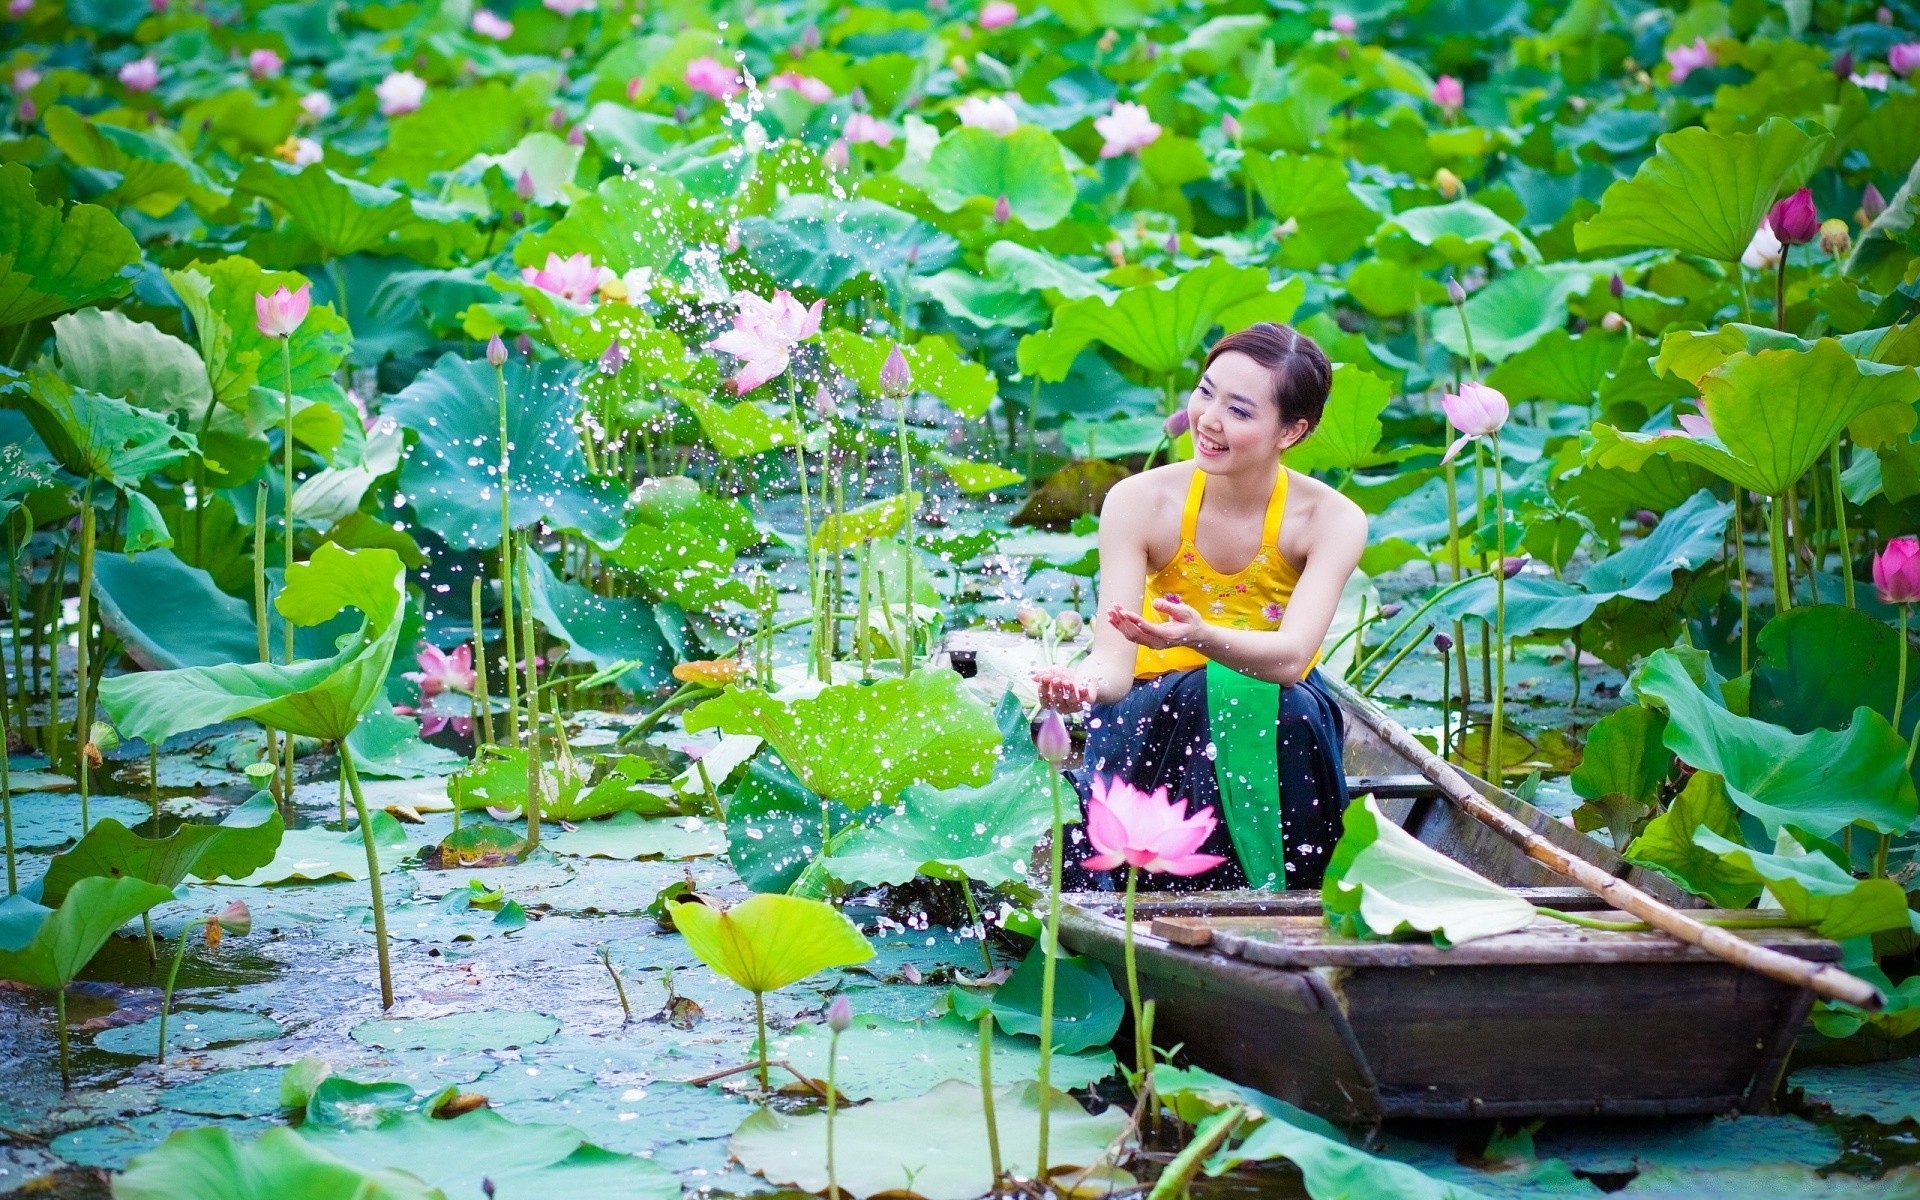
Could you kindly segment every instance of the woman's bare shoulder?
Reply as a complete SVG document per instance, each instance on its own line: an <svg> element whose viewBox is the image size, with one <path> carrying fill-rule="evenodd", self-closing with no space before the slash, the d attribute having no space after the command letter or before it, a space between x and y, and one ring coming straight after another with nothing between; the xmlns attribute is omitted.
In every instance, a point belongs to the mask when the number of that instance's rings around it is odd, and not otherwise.
<svg viewBox="0 0 1920 1200"><path fill-rule="evenodd" d="M1292 473L1291 488L1295 500L1290 500L1289 507L1296 508L1303 518L1303 524L1316 532L1365 536L1368 524L1366 513L1351 499L1327 483L1312 476L1297 471Z"/></svg>
<svg viewBox="0 0 1920 1200"><path fill-rule="evenodd" d="M1150 516L1169 507L1178 508L1183 502L1196 467L1187 461L1166 464L1129 476L1115 484L1108 492L1102 514L1103 521L1111 514L1124 514L1132 518Z"/></svg>

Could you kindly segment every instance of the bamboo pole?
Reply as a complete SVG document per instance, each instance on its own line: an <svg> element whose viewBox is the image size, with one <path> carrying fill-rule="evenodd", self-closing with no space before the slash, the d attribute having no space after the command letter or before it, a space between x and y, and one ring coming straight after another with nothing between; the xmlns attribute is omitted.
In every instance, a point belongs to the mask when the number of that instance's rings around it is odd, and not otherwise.
<svg viewBox="0 0 1920 1200"><path fill-rule="evenodd" d="M1330 681L1338 697L1382 740L1409 759L1456 806L1520 848L1529 857L1649 925L1729 963L1870 1011L1880 1011L1886 998L1870 984L1834 966L1807 961L1744 940L1724 929L1707 926L1625 881L1551 843L1473 788L1463 774L1437 757L1409 733L1339 681Z"/></svg>

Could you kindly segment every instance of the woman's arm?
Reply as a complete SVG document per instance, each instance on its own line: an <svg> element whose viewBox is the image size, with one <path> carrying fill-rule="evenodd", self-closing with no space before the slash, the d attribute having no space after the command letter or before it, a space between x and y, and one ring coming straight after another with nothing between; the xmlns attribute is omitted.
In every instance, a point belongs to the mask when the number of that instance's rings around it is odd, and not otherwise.
<svg viewBox="0 0 1920 1200"><path fill-rule="evenodd" d="M1154 605L1168 619L1153 623L1121 606L1107 606L1105 625L1110 625L1129 641L1157 649L1175 645L1188 647L1244 675L1288 686L1303 679L1324 641L1338 606L1340 596L1366 546L1367 526L1365 514L1350 502L1328 506L1278 631L1237 630L1206 624L1194 608L1160 599Z"/></svg>
<svg viewBox="0 0 1920 1200"><path fill-rule="evenodd" d="M1147 554L1144 532L1151 514L1153 496L1135 477L1120 482L1109 492L1102 507L1099 540L1099 606L1103 611L1117 604L1130 606L1139 604L1145 589ZM1137 653L1135 646L1108 622L1093 621L1093 643L1088 658L1074 668L1056 667L1042 669L1034 676L1043 705L1070 713L1093 703L1115 703L1131 690Z"/></svg>

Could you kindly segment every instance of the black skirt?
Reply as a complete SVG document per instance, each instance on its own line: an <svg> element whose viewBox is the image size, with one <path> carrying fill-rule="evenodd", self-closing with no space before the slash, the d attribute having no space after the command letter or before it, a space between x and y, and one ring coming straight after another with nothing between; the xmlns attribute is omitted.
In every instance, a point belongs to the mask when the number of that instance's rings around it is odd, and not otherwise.
<svg viewBox="0 0 1920 1200"><path fill-rule="evenodd" d="M1219 823L1201 851L1225 857L1226 862L1198 876L1152 875L1141 886L1173 891L1238 889L1249 886L1221 808L1208 715L1207 670L1198 667L1139 682L1118 703L1095 705L1089 716L1084 765L1068 772L1085 812L1093 775L1120 778L1146 791L1164 786L1173 798L1187 801L1189 814L1211 806ZM1342 814L1348 801L1342 759L1344 720L1340 709L1316 670L1298 684L1280 688L1276 744L1286 883L1289 889L1318 888L1341 831ZM1124 871L1091 872L1078 865L1093 854L1082 823L1067 830L1065 884L1069 890L1121 890L1125 886Z"/></svg>

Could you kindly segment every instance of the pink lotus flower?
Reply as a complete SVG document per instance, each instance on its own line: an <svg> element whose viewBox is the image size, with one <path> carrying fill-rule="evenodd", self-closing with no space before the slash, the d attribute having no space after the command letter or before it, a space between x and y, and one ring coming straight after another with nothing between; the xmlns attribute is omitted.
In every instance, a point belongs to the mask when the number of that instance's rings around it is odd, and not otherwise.
<svg viewBox="0 0 1920 1200"><path fill-rule="evenodd" d="M999 135L1012 134L1020 124L1020 117L1007 101L999 96L969 96L961 101L955 110L963 127L984 129Z"/></svg>
<svg viewBox="0 0 1920 1200"><path fill-rule="evenodd" d="M845 121L843 136L848 144L872 144L884 147L890 145L896 134L889 124L863 112L854 112Z"/></svg>
<svg viewBox="0 0 1920 1200"><path fill-rule="evenodd" d="M258 330L266 337L290 338L298 329L309 312L311 283L303 283L297 292L290 292L284 285L270 295L263 293L256 293L256 313Z"/></svg>
<svg viewBox="0 0 1920 1200"><path fill-rule="evenodd" d="M493 40L502 41L512 36L513 24L486 8L476 9L471 19L470 28L475 35Z"/></svg>
<svg viewBox="0 0 1920 1200"><path fill-rule="evenodd" d="M884 395L897 399L908 394L913 390L913 373L898 343L892 346L880 372L879 383Z"/></svg>
<svg viewBox="0 0 1920 1200"><path fill-rule="evenodd" d="M834 140L823 153L822 162L829 170L837 172L844 171L850 166L851 158L850 148L845 137Z"/></svg>
<svg viewBox="0 0 1920 1200"><path fill-rule="evenodd" d="M1666 59L1670 66L1670 82L1678 84L1695 70L1717 66L1717 54L1703 37L1696 37L1693 43L1672 48L1666 52Z"/></svg>
<svg viewBox="0 0 1920 1200"><path fill-rule="evenodd" d="M543 6L549 10L566 17L570 17L586 11L590 11L597 7L597 0L543 0Z"/></svg>
<svg viewBox="0 0 1920 1200"><path fill-rule="evenodd" d="M610 269L594 265L589 254L581 252L564 259L549 251L544 268L523 267L521 273L523 281L551 294L575 303L585 305L593 302L603 282L618 277Z"/></svg>
<svg viewBox="0 0 1920 1200"><path fill-rule="evenodd" d="M1044 713L1035 735L1036 750L1040 758L1057 768L1071 756L1071 739L1060 713L1048 707ZM1022 613L1024 627L1026 609ZM1045 615L1042 611L1041 616L1044 622ZM1038 629L1033 635L1038 637Z"/></svg>
<svg viewBox="0 0 1920 1200"><path fill-rule="evenodd" d="M1684 435L1699 441L1717 441L1717 435L1709 418L1704 414L1680 414L1676 419Z"/></svg>
<svg viewBox="0 0 1920 1200"><path fill-rule="evenodd" d="M1330 18L1329 25L1333 31L1343 36L1351 36L1357 29L1357 22L1353 16L1343 13L1337 13Z"/></svg>
<svg viewBox="0 0 1920 1200"><path fill-rule="evenodd" d="M1464 87L1460 80L1450 75L1443 74L1436 80L1431 93L1432 102L1450 116L1458 112L1464 104Z"/></svg>
<svg viewBox="0 0 1920 1200"><path fill-rule="evenodd" d="M1151 119L1147 109L1143 105L1132 102L1118 102L1109 115L1094 119L1094 127L1105 140L1100 153L1100 158L1111 158L1138 151L1154 142L1161 134L1161 127Z"/></svg>
<svg viewBox="0 0 1920 1200"><path fill-rule="evenodd" d="M832 99L834 95L833 89L823 81L791 71L787 71L774 76L768 81L767 90L794 90L811 103L823 103Z"/></svg>
<svg viewBox="0 0 1920 1200"><path fill-rule="evenodd" d="M1243 132L1243 127L1240 121L1231 113L1226 113L1221 120L1221 128L1226 137L1237 144L1240 140Z"/></svg>
<svg viewBox="0 0 1920 1200"><path fill-rule="evenodd" d="M1863 74L1855 73L1849 76L1851 82L1864 89L1885 92L1890 88L1891 78L1887 73L1876 69L1871 69Z"/></svg>
<svg viewBox="0 0 1920 1200"><path fill-rule="evenodd" d="M251 51L248 57L248 70L250 75L259 80L271 79L280 75L284 67L284 61L278 53L268 48L260 48Z"/></svg>
<svg viewBox="0 0 1920 1200"><path fill-rule="evenodd" d="M1450 445L1442 461L1450 463L1471 439L1495 434L1505 425L1510 413L1509 403L1502 393L1484 384L1469 382L1462 386L1460 394L1443 394L1442 405L1449 421L1462 435Z"/></svg>
<svg viewBox="0 0 1920 1200"><path fill-rule="evenodd" d="M462 644L449 654L430 644L422 644L416 658L420 671L403 673L403 677L415 683L423 697L431 697L446 692L471 693L476 683L476 674L472 665L472 647L468 644Z"/></svg>
<svg viewBox="0 0 1920 1200"><path fill-rule="evenodd" d="M22 67L14 72L11 83L13 90L17 92L25 92L30 90L42 80L42 73L33 67Z"/></svg>
<svg viewBox="0 0 1920 1200"><path fill-rule="evenodd" d="M1766 219L1766 225L1783 245L1801 245L1810 242L1818 234L1820 221L1809 187L1803 187L1772 205Z"/></svg>
<svg viewBox="0 0 1920 1200"><path fill-rule="evenodd" d="M825 301L818 300L809 308L803 306L786 290L777 291L770 301L743 290L734 295L737 310L734 327L705 345L743 359L743 365L730 382L735 394L743 394L786 371L793 347L818 333Z"/></svg>
<svg viewBox="0 0 1920 1200"><path fill-rule="evenodd" d="M1893 538L1873 560L1872 576L1881 601L1890 604L1910 604L1920 600L1920 539L1910 536Z"/></svg>
<svg viewBox="0 0 1920 1200"><path fill-rule="evenodd" d="M420 723L420 736L425 737L437 734L450 726L458 735L467 736L471 734L473 722L469 716L450 714L439 710L430 698L419 707L397 705L393 706L393 711L398 714L416 717Z"/></svg>
<svg viewBox="0 0 1920 1200"><path fill-rule="evenodd" d="M1907 42L1894 45L1888 51L1888 65L1894 73L1904 77L1920 66L1920 42Z"/></svg>
<svg viewBox="0 0 1920 1200"><path fill-rule="evenodd" d="M711 56L703 56L688 62L683 78L687 86L694 91L706 94L719 101L726 102L743 89L738 74Z"/></svg>
<svg viewBox="0 0 1920 1200"><path fill-rule="evenodd" d="M395 117L416 111L420 108L427 90L426 82L410 71L399 71L388 74L375 89L375 94L381 113L389 117Z"/></svg>
<svg viewBox="0 0 1920 1200"><path fill-rule="evenodd" d="M29 13L33 6L33 0L9 0L7 11L10 16L21 17Z"/></svg>
<svg viewBox="0 0 1920 1200"><path fill-rule="evenodd" d="M334 104L330 94L319 91L303 94L298 102L305 120L315 122L322 120L332 112Z"/></svg>
<svg viewBox="0 0 1920 1200"><path fill-rule="evenodd" d="M321 145L313 139L295 136L291 137L275 148L275 155L297 167L303 167L323 161L324 151Z"/></svg>
<svg viewBox="0 0 1920 1200"><path fill-rule="evenodd" d="M1015 23L1019 17L1019 11L1015 4L1002 0L993 0L981 9L977 19L979 27L984 30L993 30Z"/></svg>
<svg viewBox="0 0 1920 1200"><path fill-rule="evenodd" d="M1149 794L1122 780L1094 776L1087 812L1087 836L1097 853L1084 860L1086 870L1113 870L1123 865L1151 872L1187 876L1200 874L1226 861L1222 856L1196 853L1218 825L1211 807L1187 816L1185 801L1170 801L1164 786Z"/></svg>
<svg viewBox="0 0 1920 1200"><path fill-rule="evenodd" d="M159 67L156 60L151 56L146 56L128 63L120 68L117 76L122 85L132 92L143 93L153 90L158 84L160 77Z"/></svg>

